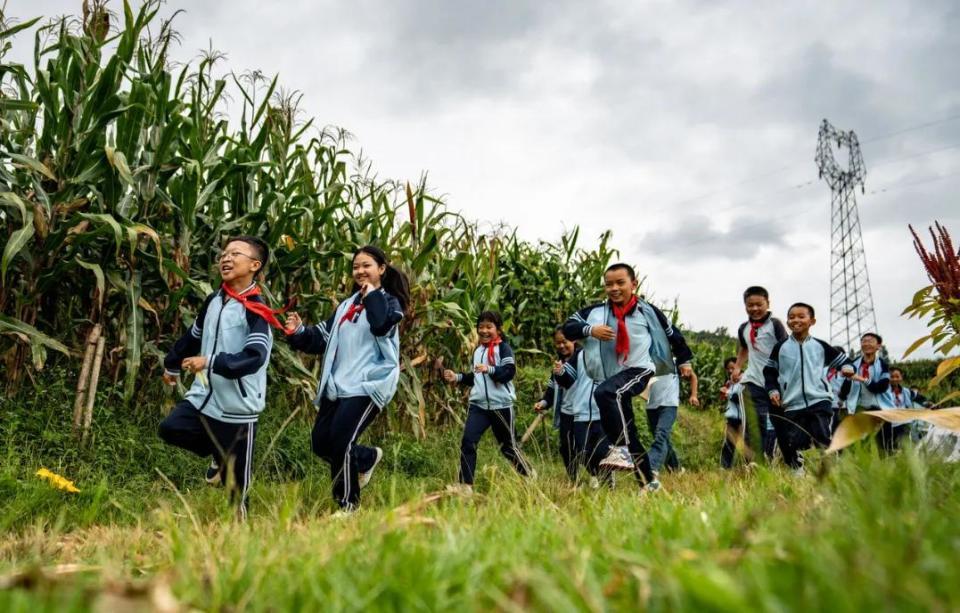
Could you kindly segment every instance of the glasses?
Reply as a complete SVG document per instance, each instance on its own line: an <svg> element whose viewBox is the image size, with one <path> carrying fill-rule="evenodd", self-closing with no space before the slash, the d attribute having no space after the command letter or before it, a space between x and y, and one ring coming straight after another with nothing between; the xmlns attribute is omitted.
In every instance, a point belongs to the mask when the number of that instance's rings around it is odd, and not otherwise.
<svg viewBox="0 0 960 613"><path fill-rule="evenodd" d="M259 259L242 252L236 251L226 252L220 253L217 257L216 261L219 262L223 260L228 259L233 260L239 257L245 257L251 260L256 261L261 261Z"/></svg>

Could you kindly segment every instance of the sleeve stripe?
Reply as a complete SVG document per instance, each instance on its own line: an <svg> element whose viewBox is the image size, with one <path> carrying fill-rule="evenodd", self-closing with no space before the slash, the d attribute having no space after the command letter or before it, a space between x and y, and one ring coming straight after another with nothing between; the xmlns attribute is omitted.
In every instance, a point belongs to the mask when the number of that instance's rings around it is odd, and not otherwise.
<svg viewBox="0 0 960 613"><path fill-rule="evenodd" d="M321 333L325 340L329 340L330 336L330 332L327 330L326 323L316 325L316 327L320 333Z"/></svg>
<svg viewBox="0 0 960 613"><path fill-rule="evenodd" d="M202 335L202 329L198 327L196 323L194 323L191 328L190 332L192 337L200 339Z"/></svg>
<svg viewBox="0 0 960 613"><path fill-rule="evenodd" d="M269 336L267 334L263 333L252 333L247 336L248 341L261 338L265 340L269 340Z"/></svg>
<svg viewBox="0 0 960 613"><path fill-rule="evenodd" d="M516 364L514 358L510 357L505 357L507 358L503 358L500 362L500 365Z"/></svg>
<svg viewBox="0 0 960 613"><path fill-rule="evenodd" d="M269 349L270 345L263 341L257 340L258 341L248 342L243 347L248 348L258 346L264 347L265 349Z"/></svg>

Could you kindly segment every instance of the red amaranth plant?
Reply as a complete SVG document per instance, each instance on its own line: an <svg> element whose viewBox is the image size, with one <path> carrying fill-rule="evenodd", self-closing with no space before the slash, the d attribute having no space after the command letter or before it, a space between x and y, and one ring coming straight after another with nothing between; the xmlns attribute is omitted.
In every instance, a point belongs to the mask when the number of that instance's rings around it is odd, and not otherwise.
<svg viewBox="0 0 960 613"><path fill-rule="evenodd" d="M945 315L949 318L960 316L960 255L955 248L948 230L936 221L935 228L931 227L929 231L933 240L933 252L928 251L912 226L909 227L914 239L914 246L937 293L937 301L943 309ZM960 329L954 331L960 334Z"/></svg>
<svg viewBox="0 0 960 613"><path fill-rule="evenodd" d="M946 357L960 346L960 257L946 228L935 221L935 227L928 228L934 243L932 251L927 250L914 228L910 226L914 247L922 262L932 285L919 290L903 314L912 317L924 318L930 330L929 334L916 340L904 354L904 358L929 341L935 350ZM937 367L936 376L929 382L929 387L935 387L960 368L960 355L943 359ZM955 391L943 398L941 402L954 397L960 397L960 391Z"/></svg>

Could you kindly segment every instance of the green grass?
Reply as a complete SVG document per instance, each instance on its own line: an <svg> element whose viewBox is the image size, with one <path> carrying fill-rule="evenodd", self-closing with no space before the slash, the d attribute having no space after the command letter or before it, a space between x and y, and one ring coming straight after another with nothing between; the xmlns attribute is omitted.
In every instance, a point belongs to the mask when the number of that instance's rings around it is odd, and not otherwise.
<svg viewBox="0 0 960 613"><path fill-rule="evenodd" d="M683 411L676 438L686 473L664 476L665 492L641 497L634 483L621 476L614 491L573 490L567 482L553 448L540 434L528 448L540 474L535 482L522 482L497 455L492 439L482 442L477 494L470 499L439 492L456 477L458 432L451 427L420 443L405 436L376 434L387 453L385 464L364 494L364 509L346 520L333 519L326 467L309 455L307 422L293 422L269 457L257 457L251 522L236 524L221 492L202 484L203 461L159 445L153 434L160 413L143 408L136 415L98 413L96 446L91 451L75 451L67 432L65 392L54 383L2 410L0 472L0 583L0 610L84 610L148 604L168 591L182 606L206 610L509 610L530 609L555 611L620 609L771 610L955 610L960 608L960 531L960 475L954 466L929 463L911 451L881 461L868 449L856 449L801 479L776 467L724 472L715 468L722 422L719 415ZM42 464L76 481L82 492L73 496L53 489L31 474ZM286 410L276 410L264 420L259 451L263 455ZM520 389L531 389L543 372L524 371ZM176 491L157 474L166 474Z"/></svg>

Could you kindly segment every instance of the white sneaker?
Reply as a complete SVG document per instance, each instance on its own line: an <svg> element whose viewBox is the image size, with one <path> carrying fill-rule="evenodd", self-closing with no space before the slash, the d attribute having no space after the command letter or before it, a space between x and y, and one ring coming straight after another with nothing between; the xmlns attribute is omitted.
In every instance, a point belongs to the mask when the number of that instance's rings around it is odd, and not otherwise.
<svg viewBox="0 0 960 613"><path fill-rule="evenodd" d="M456 484L451 484L446 486L446 490L454 494L464 497L470 497L474 494L473 486L469 484L458 483Z"/></svg>
<svg viewBox="0 0 960 613"><path fill-rule="evenodd" d="M611 447L607 456L600 462L599 466L607 469L630 471L634 469L634 463L627 448L625 447Z"/></svg>
<svg viewBox="0 0 960 613"><path fill-rule="evenodd" d="M658 479L654 479L647 483L644 489L648 492L656 492L661 490L661 484Z"/></svg>
<svg viewBox="0 0 960 613"><path fill-rule="evenodd" d="M381 460L383 456L383 452L381 448L377 447L374 447L376 455L374 463L369 470L358 474L358 481L360 489L363 489L370 481L374 470Z"/></svg>
<svg viewBox="0 0 960 613"><path fill-rule="evenodd" d="M330 515L330 519L335 520L343 520L352 517L356 511L355 509L344 507Z"/></svg>

